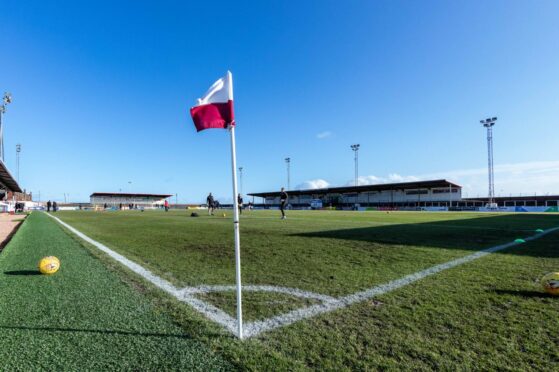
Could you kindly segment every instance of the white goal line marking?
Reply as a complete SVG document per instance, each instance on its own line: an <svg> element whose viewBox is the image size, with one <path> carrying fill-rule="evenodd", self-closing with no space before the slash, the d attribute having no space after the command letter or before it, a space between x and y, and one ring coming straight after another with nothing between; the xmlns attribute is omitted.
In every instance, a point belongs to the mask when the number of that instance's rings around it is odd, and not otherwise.
<svg viewBox="0 0 559 372"><path fill-rule="evenodd" d="M337 298L293 288L265 285L246 285L242 287L243 291L256 291L283 293L297 297L318 300L322 303L298 309L270 318L245 324L244 333L245 338L256 336L264 332L292 324L298 321L343 308L348 306L392 291L445 270L464 264L498 251L522 244L515 241L481 250L474 253L403 277L353 294ZM214 306L195 297L195 295L213 292L233 291L236 287L232 285L205 285L194 287L176 288L172 284L132 261L87 236L58 218L46 213L50 217L79 237L105 253L129 269L179 300L186 303L211 320L221 325L233 334L237 331L236 319ZM535 240L559 229L559 227L555 227L533 236L524 238L525 242Z"/></svg>

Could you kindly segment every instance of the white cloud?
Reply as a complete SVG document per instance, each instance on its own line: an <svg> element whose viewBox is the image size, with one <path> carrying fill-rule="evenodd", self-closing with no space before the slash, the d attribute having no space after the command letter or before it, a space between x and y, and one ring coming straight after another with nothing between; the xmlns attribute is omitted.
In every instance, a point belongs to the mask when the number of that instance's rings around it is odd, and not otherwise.
<svg viewBox="0 0 559 372"><path fill-rule="evenodd" d="M381 178L373 175L368 175L370 176L362 176L358 177L358 185L369 185L373 184L384 183ZM351 186L355 185L355 180L352 180L347 182L347 186Z"/></svg>
<svg viewBox="0 0 559 372"><path fill-rule="evenodd" d="M393 174L389 174L388 179L389 182L411 182L420 180L420 178L415 176L402 176L398 174L394 173Z"/></svg>
<svg viewBox="0 0 559 372"><path fill-rule="evenodd" d="M417 181L421 179L415 176L403 176L395 173L391 173L386 177L380 177L373 175L366 176L362 176L358 177L358 185L367 185L389 183L408 182ZM347 186L352 186L355 184L355 180L351 180L346 183Z"/></svg>
<svg viewBox="0 0 559 372"><path fill-rule="evenodd" d="M325 131L320 133L319 133L315 136L319 139L324 139L330 137L332 134L333 133L329 131Z"/></svg>
<svg viewBox="0 0 559 372"><path fill-rule="evenodd" d="M537 161L520 163L500 164L494 166L495 178L495 194L504 196L509 195L559 194L559 161ZM481 167L479 168L450 170L450 171L416 175L402 176L398 174L390 174L386 177L368 176L359 177L359 185L393 182L405 182L435 179L448 179L463 186L463 197L487 196L488 190L488 173L487 168ZM351 180L346 185L353 185L355 180Z"/></svg>
<svg viewBox="0 0 559 372"><path fill-rule="evenodd" d="M538 161L534 162L527 162L495 165L494 169L495 177L495 194L505 196L510 195L559 194L559 161ZM488 175L487 168L475 168L477 169L455 170L449 172L426 175L436 178L448 178L454 180L463 186L463 195L468 197L483 196L487 195L488 191Z"/></svg>
<svg viewBox="0 0 559 372"><path fill-rule="evenodd" d="M495 196L509 196L530 195L559 194L559 161L536 161L532 162L526 162L494 165L495 177ZM450 180L463 186L463 197L487 196L488 191L487 168L481 167L479 168L450 170L445 172L430 173L415 175L403 175L392 173L385 177L372 175L358 177L358 185L366 185L399 182L410 182L423 180L444 179ZM313 189L330 187L330 183L322 178L303 182L295 188L300 189ZM353 178L344 185L353 186L355 182Z"/></svg>
<svg viewBox="0 0 559 372"><path fill-rule="evenodd" d="M329 187L330 183L325 180L321 179L317 179L313 180L308 180L296 186L296 189L302 190L309 189L316 189L325 188Z"/></svg>

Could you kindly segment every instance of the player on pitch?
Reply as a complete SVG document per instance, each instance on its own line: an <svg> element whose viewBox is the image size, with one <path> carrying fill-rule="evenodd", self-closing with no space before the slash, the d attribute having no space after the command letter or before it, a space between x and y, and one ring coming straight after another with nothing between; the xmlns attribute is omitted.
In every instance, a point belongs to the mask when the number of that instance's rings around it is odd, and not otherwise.
<svg viewBox="0 0 559 372"><path fill-rule="evenodd" d="M215 209L215 205L214 198L211 192L210 192L207 198L207 202L208 210L209 215L213 215L214 209Z"/></svg>
<svg viewBox="0 0 559 372"><path fill-rule="evenodd" d="M283 187L281 188L280 197L280 210L282 214L281 220L282 219L286 219L285 210L288 200L288 195L285 191Z"/></svg>

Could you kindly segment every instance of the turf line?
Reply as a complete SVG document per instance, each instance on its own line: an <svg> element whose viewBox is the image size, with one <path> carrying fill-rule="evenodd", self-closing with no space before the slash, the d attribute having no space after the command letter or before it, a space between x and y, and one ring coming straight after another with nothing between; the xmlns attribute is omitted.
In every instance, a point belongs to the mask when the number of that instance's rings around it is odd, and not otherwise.
<svg viewBox="0 0 559 372"><path fill-rule="evenodd" d="M348 306L392 291L437 273L472 261L494 252L500 251L518 245L523 244L515 241L484 249L470 255L441 264L426 269L369 289L336 299L329 296L304 291L297 289L273 286L261 286L247 285L242 288L247 291L261 291L285 293L298 297L314 298L323 301L323 303L299 309L274 317L245 324L244 333L245 338L253 337L265 332L325 313L344 308ZM58 222L80 238L96 247L120 263L179 300L188 304L211 320L223 326L233 334L237 333L236 320L225 312L206 302L196 298L192 295L216 291L226 291L234 289L233 285L188 287L182 289L178 289L168 282L152 273L146 269L87 236L58 218L47 213L47 215ZM535 240L559 229L559 227L555 227L533 236L525 238L526 242Z"/></svg>

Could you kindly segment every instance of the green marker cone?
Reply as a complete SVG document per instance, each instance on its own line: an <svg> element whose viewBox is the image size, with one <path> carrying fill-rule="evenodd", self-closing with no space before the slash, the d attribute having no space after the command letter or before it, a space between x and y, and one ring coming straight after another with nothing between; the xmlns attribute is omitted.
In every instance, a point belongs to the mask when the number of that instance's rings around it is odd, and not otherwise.
<svg viewBox="0 0 559 372"><path fill-rule="evenodd" d="M525 240L520 238L517 239L513 242L518 243L525 243Z"/></svg>
<svg viewBox="0 0 559 372"><path fill-rule="evenodd" d="M535 231L538 233L542 233L545 231L542 229L536 229Z"/></svg>

